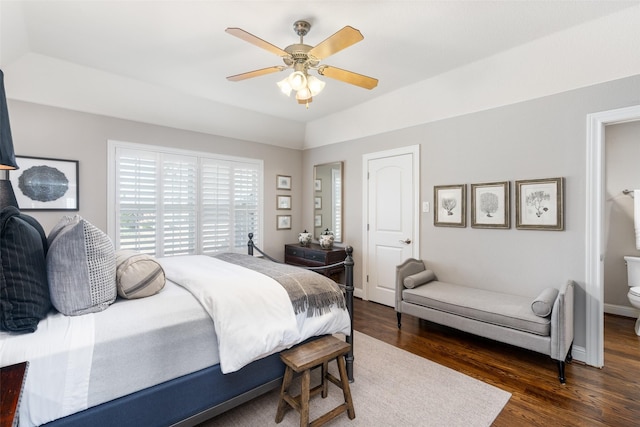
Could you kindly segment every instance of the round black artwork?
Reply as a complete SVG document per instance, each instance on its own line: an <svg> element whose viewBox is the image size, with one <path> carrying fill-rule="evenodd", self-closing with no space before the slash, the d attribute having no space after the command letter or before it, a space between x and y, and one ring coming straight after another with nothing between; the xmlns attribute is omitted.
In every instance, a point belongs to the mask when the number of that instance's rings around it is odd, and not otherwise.
<svg viewBox="0 0 640 427"><path fill-rule="evenodd" d="M42 165L40 166L34 166L26 170L20 175L18 184L19 188L25 196L33 200L43 202L49 202L54 201L62 197L67 191L69 187L69 182L64 173L57 169L49 166Z"/></svg>

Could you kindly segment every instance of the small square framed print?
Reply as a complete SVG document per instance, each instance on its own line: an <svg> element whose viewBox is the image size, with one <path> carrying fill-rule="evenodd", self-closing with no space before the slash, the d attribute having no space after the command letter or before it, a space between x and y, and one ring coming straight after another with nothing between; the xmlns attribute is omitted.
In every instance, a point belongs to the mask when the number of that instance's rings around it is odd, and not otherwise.
<svg viewBox="0 0 640 427"><path fill-rule="evenodd" d="M314 227L322 227L322 215L320 214L316 214L314 218Z"/></svg>
<svg viewBox="0 0 640 427"><path fill-rule="evenodd" d="M287 195L277 195L277 209L280 210L290 210L291 208L291 196Z"/></svg>
<svg viewBox="0 0 640 427"><path fill-rule="evenodd" d="M320 197L315 197L314 200L314 208L317 209L322 209L322 198Z"/></svg>
<svg viewBox="0 0 640 427"><path fill-rule="evenodd" d="M314 182L314 187L315 191L322 191L322 179L315 179Z"/></svg>
<svg viewBox="0 0 640 427"><path fill-rule="evenodd" d="M286 230L291 229L291 215L277 215L277 230Z"/></svg>
<svg viewBox="0 0 640 427"><path fill-rule="evenodd" d="M277 175L277 187L275 187L279 190L291 190L291 176L281 175Z"/></svg>

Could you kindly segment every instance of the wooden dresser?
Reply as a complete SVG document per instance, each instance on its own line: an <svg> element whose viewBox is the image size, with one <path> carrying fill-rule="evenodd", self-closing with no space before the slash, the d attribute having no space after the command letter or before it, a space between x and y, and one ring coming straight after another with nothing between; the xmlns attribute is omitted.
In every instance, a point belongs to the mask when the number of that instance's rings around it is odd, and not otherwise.
<svg viewBox="0 0 640 427"><path fill-rule="evenodd" d="M285 263L293 265L314 267L330 265L344 261L346 257L346 252L344 248L335 247L331 249L322 249L319 244L312 243L307 247L303 247L298 243L285 245ZM344 271L344 266L341 266L326 270L320 272L330 277L337 282L340 282L341 275Z"/></svg>

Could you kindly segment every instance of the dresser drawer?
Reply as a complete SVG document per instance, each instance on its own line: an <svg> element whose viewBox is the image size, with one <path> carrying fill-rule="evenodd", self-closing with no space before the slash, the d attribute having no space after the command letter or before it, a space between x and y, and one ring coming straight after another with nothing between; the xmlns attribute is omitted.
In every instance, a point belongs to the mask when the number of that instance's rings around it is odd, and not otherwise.
<svg viewBox="0 0 640 427"><path fill-rule="evenodd" d="M286 245L285 248L285 255L302 258L305 258L305 249L302 247L298 247L291 245Z"/></svg>
<svg viewBox="0 0 640 427"><path fill-rule="evenodd" d="M325 263L327 256L326 252L315 251L311 250L307 250L304 257L307 259L318 262Z"/></svg>

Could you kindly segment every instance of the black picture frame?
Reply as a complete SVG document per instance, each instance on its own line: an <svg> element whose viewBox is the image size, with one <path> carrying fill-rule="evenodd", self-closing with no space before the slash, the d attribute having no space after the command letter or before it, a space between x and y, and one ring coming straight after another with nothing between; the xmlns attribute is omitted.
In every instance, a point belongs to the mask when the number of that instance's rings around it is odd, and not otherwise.
<svg viewBox="0 0 640 427"><path fill-rule="evenodd" d="M15 156L19 169L10 171L9 175L20 210L29 211L35 210L42 211L79 211L79 161L73 160L24 156Z"/></svg>

